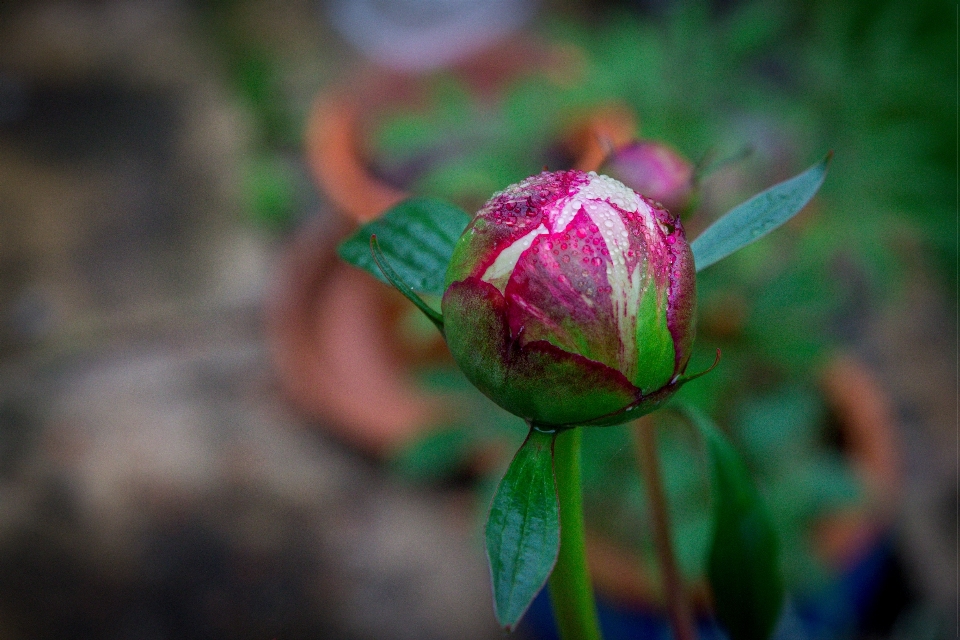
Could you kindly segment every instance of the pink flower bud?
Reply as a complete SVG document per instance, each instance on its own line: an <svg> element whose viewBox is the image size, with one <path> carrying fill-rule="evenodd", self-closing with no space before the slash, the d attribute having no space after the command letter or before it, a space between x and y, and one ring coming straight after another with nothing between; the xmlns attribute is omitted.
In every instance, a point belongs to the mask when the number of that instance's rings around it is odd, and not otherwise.
<svg viewBox="0 0 960 640"><path fill-rule="evenodd" d="M635 191L656 202L662 203L668 210L679 213L689 204L692 187L693 165L669 146L654 141L639 141L630 144L616 151L601 168L601 172L622 182Z"/></svg>
<svg viewBox="0 0 960 640"><path fill-rule="evenodd" d="M442 301L445 336L452 354L472 383L505 409L534 423L549 426L571 426L588 422L614 424L619 411L650 405L650 410L674 391L689 359L694 333L695 279L694 261L679 218L610 177L576 170L535 175L495 195L477 214L458 242L446 276L447 288Z"/></svg>

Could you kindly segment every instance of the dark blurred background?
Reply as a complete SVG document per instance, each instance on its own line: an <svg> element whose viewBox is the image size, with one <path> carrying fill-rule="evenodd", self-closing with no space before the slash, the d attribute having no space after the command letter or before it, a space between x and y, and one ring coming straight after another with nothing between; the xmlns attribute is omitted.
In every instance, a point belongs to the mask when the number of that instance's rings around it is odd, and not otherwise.
<svg viewBox="0 0 960 640"><path fill-rule="evenodd" d="M497 638L479 529L493 488L524 428L468 388L424 323L384 287L336 262L332 248L350 229L406 193L434 195L473 209L492 193L543 168L581 167L599 140L653 139L671 146L704 176L684 216L690 236L743 199L835 152L823 193L788 227L701 275L698 364L723 349L720 368L684 391L736 439L780 523L791 602L779 637L935 639L957 635L957 5L949 2L600 1L454 0L74 1L0 3L0 640L224 638ZM626 428L589 435L585 460L591 555L611 637L666 637L639 475ZM682 569L698 594L709 522L700 446L683 425L664 417L662 446ZM519 637L552 638L543 601L537 603Z"/></svg>

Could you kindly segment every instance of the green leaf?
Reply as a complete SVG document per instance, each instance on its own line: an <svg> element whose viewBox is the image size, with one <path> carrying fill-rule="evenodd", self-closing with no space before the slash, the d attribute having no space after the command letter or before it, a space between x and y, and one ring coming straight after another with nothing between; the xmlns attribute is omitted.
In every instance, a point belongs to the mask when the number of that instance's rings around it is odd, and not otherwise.
<svg viewBox="0 0 960 640"><path fill-rule="evenodd" d="M717 618L727 629L732 640L767 640L773 631L783 605L785 594L779 556L779 545L772 521L741 459L726 437L707 417L689 407L686 412L705 438L710 461L714 525L708 564L708 575L714 597Z"/></svg>
<svg viewBox="0 0 960 640"><path fill-rule="evenodd" d="M383 282L391 284L389 276L381 271L371 251L371 237L376 236L381 244L384 255L398 278L416 292L442 295L444 291L444 278L455 244L471 219L470 215L453 205L440 200L425 198L410 198L394 206L377 219L366 224L339 246L338 253L345 261L367 271Z"/></svg>
<svg viewBox="0 0 960 640"><path fill-rule="evenodd" d="M389 284L393 286L417 307L437 328L442 334L444 330L442 315L430 306L416 293L414 289L399 276L388 261L380 246L376 235L371 235L370 240L370 250L376 265Z"/></svg>
<svg viewBox="0 0 960 640"><path fill-rule="evenodd" d="M553 468L553 443L556 434L532 429L511 463L494 496L486 528L486 544L491 573L496 615L501 625L510 630L516 625L549 578L558 557L560 541L559 506Z"/></svg>
<svg viewBox="0 0 960 640"><path fill-rule="evenodd" d="M697 271L700 271L769 233L797 214L815 195L825 179L827 168L832 154L828 154L822 161L800 174L776 185L736 207L715 222L691 243Z"/></svg>

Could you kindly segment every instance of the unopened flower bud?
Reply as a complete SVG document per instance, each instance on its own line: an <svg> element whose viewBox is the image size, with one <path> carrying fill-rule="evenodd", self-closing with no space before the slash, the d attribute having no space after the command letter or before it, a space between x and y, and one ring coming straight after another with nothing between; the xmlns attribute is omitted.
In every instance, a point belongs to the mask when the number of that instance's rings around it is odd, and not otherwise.
<svg viewBox="0 0 960 640"><path fill-rule="evenodd" d="M679 218L610 177L574 170L535 175L495 195L478 213L458 241L447 274L442 306L445 336L452 354L470 381L503 408L535 424L560 427L587 423L615 424L626 409L631 417L651 409L678 388L689 358L694 335L695 264Z"/></svg>
<svg viewBox="0 0 960 640"><path fill-rule="evenodd" d="M600 171L622 182L635 191L656 202L661 203L669 210L678 214L685 209L690 199L692 188L693 165L676 151L664 144L651 141L637 141L623 147L612 154Z"/></svg>

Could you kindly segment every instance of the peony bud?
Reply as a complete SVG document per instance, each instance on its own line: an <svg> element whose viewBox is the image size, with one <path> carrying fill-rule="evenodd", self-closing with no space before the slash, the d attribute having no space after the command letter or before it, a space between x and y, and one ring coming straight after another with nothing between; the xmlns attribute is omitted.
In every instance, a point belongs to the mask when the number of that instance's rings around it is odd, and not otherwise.
<svg viewBox="0 0 960 640"><path fill-rule="evenodd" d="M615 178L639 193L667 207L671 212L680 213L689 203L692 187L693 165L669 146L651 141L639 141L620 148L610 157L601 169L601 172Z"/></svg>
<svg viewBox="0 0 960 640"><path fill-rule="evenodd" d="M470 381L503 408L538 425L558 427L585 424L615 424L652 410L681 385L694 338L695 265L679 219L610 177L577 171L543 172L496 194L477 214L457 243L447 274L442 306L445 336L452 354Z"/></svg>

